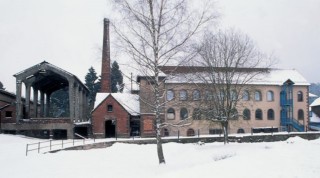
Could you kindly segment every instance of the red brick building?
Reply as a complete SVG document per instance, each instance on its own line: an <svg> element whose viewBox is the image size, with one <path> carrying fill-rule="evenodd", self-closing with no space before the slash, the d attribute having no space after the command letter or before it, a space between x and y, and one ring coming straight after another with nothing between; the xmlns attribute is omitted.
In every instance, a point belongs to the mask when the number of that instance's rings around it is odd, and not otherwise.
<svg viewBox="0 0 320 178"><path fill-rule="evenodd" d="M92 115L93 133L96 137L100 138L109 137L123 137L136 136L140 135L140 121L139 100L139 96L134 94L120 93L98 93L96 99L94 110L92 111Z"/></svg>

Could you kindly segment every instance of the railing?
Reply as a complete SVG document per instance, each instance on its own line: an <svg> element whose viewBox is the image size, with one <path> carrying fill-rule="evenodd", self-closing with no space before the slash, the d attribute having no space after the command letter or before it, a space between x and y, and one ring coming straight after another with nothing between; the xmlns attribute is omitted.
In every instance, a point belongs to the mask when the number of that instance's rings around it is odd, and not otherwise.
<svg viewBox="0 0 320 178"><path fill-rule="evenodd" d="M28 153L33 151L37 151L37 153L44 152L52 151L66 148L75 146L79 146L84 145L90 143L95 143L95 139L74 139L70 140L51 140L40 142L28 144L26 146L26 156L28 156Z"/></svg>

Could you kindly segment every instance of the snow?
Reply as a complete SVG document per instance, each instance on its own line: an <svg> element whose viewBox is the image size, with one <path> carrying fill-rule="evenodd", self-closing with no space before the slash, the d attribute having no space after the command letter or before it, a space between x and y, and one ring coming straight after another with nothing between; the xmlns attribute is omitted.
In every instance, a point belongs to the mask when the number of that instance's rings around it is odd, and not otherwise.
<svg viewBox="0 0 320 178"><path fill-rule="evenodd" d="M320 97L316 95L314 95L316 94L309 93L309 97L316 98Z"/></svg>
<svg viewBox="0 0 320 178"><path fill-rule="evenodd" d="M312 107L315 106L319 106L320 104L320 98L318 98L312 102L310 106Z"/></svg>
<svg viewBox="0 0 320 178"><path fill-rule="evenodd" d="M156 147L154 144L142 145L117 143L112 146L107 148L78 151L61 151L56 153L40 154L34 152L25 157L25 144L39 141L38 140L20 136L6 135L0 134L0 157L1 177L20 178L20 177L47 178L65 177L72 178L85 178L89 177L100 178L110 177L117 178L130 178L134 177L145 178L187 178L200 177L204 178L211 177L268 178L272 177L291 178L316 178L320 177L320 139L310 141L304 140L298 137L294 137L282 142L242 143L232 143L225 145L222 143L189 144L169 143L163 145L164 153L166 160L166 165L159 165L157 160Z"/></svg>
<svg viewBox="0 0 320 178"><path fill-rule="evenodd" d="M320 123L320 117L315 113L311 111L312 112L310 117L309 122L318 123Z"/></svg>
<svg viewBox="0 0 320 178"><path fill-rule="evenodd" d="M140 107L139 100L139 96L135 94L125 93L97 93L95 102L94 109L98 107L109 95L112 95L125 109L128 112L132 115L135 116L140 114Z"/></svg>
<svg viewBox="0 0 320 178"><path fill-rule="evenodd" d="M297 70L293 69L270 69L270 72L266 72L261 74L259 74L249 81L248 84L259 85L281 85L289 79L295 83L295 85L301 85L306 86L310 85L307 81ZM173 74L175 75L168 76L166 82L167 83L193 83L191 82L197 83L201 83L204 81L194 78L198 76L197 75L191 74L190 75L186 74ZM241 76L241 72L239 75Z"/></svg>

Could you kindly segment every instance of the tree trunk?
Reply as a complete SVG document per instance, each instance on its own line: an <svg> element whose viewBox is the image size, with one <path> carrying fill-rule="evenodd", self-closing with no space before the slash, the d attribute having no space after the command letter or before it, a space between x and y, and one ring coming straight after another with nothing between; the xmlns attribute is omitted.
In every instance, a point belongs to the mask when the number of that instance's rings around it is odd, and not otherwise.
<svg viewBox="0 0 320 178"><path fill-rule="evenodd" d="M157 141L157 152L158 156L159 164L165 164L165 160L163 152L162 143L160 128L158 127L158 123L157 125L157 133L156 137Z"/></svg>
<svg viewBox="0 0 320 178"><path fill-rule="evenodd" d="M224 138L224 144L227 144L228 142L228 121L224 121L223 124Z"/></svg>

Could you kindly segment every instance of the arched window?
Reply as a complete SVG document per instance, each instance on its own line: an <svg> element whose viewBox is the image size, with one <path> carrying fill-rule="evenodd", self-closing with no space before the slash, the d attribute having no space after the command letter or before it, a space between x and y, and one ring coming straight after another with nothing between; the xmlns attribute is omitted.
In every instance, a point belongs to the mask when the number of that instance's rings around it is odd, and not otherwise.
<svg viewBox="0 0 320 178"><path fill-rule="evenodd" d="M274 120L275 116L274 115L274 110L273 109L269 109L267 113L267 116L268 120Z"/></svg>
<svg viewBox="0 0 320 178"><path fill-rule="evenodd" d="M298 90L297 97L298 102L302 102L303 100L303 94L300 90L299 92Z"/></svg>
<svg viewBox="0 0 320 178"><path fill-rule="evenodd" d="M239 128L237 132L238 133L245 133L244 129L243 128Z"/></svg>
<svg viewBox="0 0 320 178"><path fill-rule="evenodd" d="M170 101L174 99L174 91L172 90L167 90L167 101Z"/></svg>
<svg viewBox="0 0 320 178"><path fill-rule="evenodd" d="M255 112L255 116L256 120L262 120L263 118L263 114L261 109L257 109Z"/></svg>
<svg viewBox="0 0 320 178"><path fill-rule="evenodd" d="M243 119L246 120L250 120L251 118L251 113L249 109L244 109L243 114Z"/></svg>
<svg viewBox="0 0 320 178"><path fill-rule="evenodd" d="M180 90L179 95L179 99L183 101L186 100L187 100L188 96L188 94L186 90Z"/></svg>
<svg viewBox="0 0 320 178"><path fill-rule="evenodd" d="M175 119L175 110L173 108L169 108L167 111L167 119L171 119L169 120Z"/></svg>
<svg viewBox="0 0 320 178"><path fill-rule="evenodd" d="M163 135L164 137L168 137L169 136L169 132L168 129L164 128L163 131Z"/></svg>
<svg viewBox="0 0 320 178"><path fill-rule="evenodd" d="M255 101L262 101L262 96L260 91L255 91Z"/></svg>
<svg viewBox="0 0 320 178"><path fill-rule="evenodd" d="M195 131L193 129L189 128L187 131L187 136L195 136Z"/></svg>
<svg viewBox="0 0 320 178"><path fill-rule="evenodd" d="M272 91L268 91L267 94L267 101L274 101L274 92Z"/></svg>
<svg viewBox="0 0 320 178"><path fill-rule="evenodd" d="M250 99L250 95L248 90L246 90L243 92L242 99L245 101L249 101Z"/></svg>
<svg viewBox="0 0 320 178"><path fill-rule="evenodd" d="M231 100L236 101L238 98L237 91L236 90L232 90L231 93Z"/></svg>
<svg viewBox="0 0 320 178"><path fill-rule="evenodd" d="M304 111L301 109L299 109L298 112L298 120L304 120Z"/></svg>
<svg viewBox="0 0 320 178"><path fill-rule="evenodd" d="M238 113L237 109L232 109L230 115L231 118L229 119L234 119L234 120L238 119Z"/></svg>
<svg viewBox="0 0 320 178"><path fill-rule="evenodd" d="M181 108L180 113L180 119L183 120L188 118L188 110L185 108Z"/></svg>
<svg viewBox="0 0 320 178"><path fill-rule="evenodd" d="M193 119L196 120L200 120L201 118L201 110L199 108L195 108L193 112Z"/></svg>
<svg viewBox="0 0 320 178"><path fill-rule="evenodd" d="M208 100L212 100L212 92L208 90L206 90L205 93L205 99Z"/></svg>
<svg viewBox="0 0 320 178"><path fill-rule="evenodd" d="M200 100L201 99L201 95L199 90L194 90L193 93L193 100Z"/></svg>

